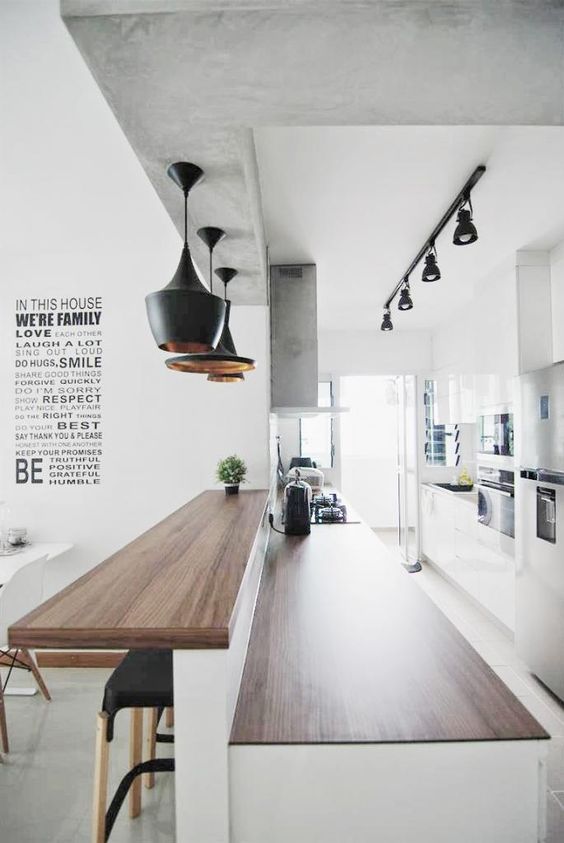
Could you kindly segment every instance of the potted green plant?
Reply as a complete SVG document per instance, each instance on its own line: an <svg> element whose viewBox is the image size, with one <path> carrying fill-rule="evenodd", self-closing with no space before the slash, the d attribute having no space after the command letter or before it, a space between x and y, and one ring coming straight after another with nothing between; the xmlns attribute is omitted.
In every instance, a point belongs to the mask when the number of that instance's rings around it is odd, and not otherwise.
<svg viewBox="0 0 564 843"><path fill-rule="evenodd" d="M231 495L238 494L240 483L246 482L245 478L247 471L247 467L244 461L236 455L231 455L219 461L216 472L217 481L224 483L226 495Z"/></svg>

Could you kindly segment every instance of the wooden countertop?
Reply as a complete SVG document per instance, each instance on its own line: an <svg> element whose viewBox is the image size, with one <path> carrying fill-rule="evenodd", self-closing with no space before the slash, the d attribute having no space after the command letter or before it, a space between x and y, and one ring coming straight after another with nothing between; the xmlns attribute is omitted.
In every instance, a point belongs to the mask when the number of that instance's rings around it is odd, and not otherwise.
<svg viewBox="0 0 564 843"><path fill-rule="evenodd" d="M226 648L229 644L230 631L239 591L264 512L268 494L265 490L241 492L238 496L227 496L221 491L204 492L123 548L9 628L10 646L32 647L83 648Z"/></svg>
<svg viewBox="0 0 564 843"><path fill-rule="evenodd" d="M382 743L440 741L479 741L547 738L545 731L416 583L417 574L409 575L365 524L314 526L309 537L271 537L230 742L236 744Z"/></svg>

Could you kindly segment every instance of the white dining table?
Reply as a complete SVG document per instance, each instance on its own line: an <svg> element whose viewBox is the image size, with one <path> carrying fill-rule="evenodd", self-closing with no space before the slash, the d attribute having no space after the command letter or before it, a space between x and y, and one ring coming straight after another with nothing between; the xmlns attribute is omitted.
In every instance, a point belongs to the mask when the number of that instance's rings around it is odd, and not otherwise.
<svg viewBox="0 0 564 843"><path fill-rule="evenodd" d="M20 568L42 557L47 555L47 563L53 559L67 552L73 547L72 543L66 542L34 542L20 551L8 556L0 556L0 590ZM4 696L28 696L35 695L38 690L34 687L19 687L8 685L4 690Z"/></svg>
<svg viewBox="0 0 564 843"><path fill-rule="evenodd" d="M73 545L67 542L54 542L50 543L44 542L34 542L20 551L8 556L0 556L0 587L6 584L19 569L43 556L47 555L47 562L56 557L61 555L71 549Z"/></svg>

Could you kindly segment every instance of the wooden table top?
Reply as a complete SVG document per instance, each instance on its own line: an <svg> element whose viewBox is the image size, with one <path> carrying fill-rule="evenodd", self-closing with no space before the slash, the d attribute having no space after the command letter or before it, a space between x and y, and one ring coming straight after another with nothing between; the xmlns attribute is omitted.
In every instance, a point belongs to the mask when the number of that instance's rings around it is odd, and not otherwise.
<svg viewBox="0 0 564 843"><path fill-rule="evenodd" d="M268 494L267 490L243 491L238 496L227 496L221 491L204 492L140 536L9 628L9 641L12 646L72 648L225 648L229 645L230 627L239 591L264 512Z"/></svg>
<svg viewBox="0 0 564 843"><path fill-rule="evenodd" d="M271 537L230 742L236 744L382 743L535 739L549 737L545 731L416 583L417 574L409 575L365 524L314 526L309 537Z"/></svg>

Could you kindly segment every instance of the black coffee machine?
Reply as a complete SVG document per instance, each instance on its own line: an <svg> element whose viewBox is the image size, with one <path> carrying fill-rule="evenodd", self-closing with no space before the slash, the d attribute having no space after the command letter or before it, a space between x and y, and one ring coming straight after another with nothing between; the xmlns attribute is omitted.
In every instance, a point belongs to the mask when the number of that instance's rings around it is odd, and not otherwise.
<svg viewBox="0 0 564 843"><path fill-rule="evenodd" d="M312 491L311 486L300 479L299 469L296 469L296 479L292 481L285 487L284 494L284 532L289 535L305 535L310 534L311 530L310 515L310 508L312 496Z"/></svg>

